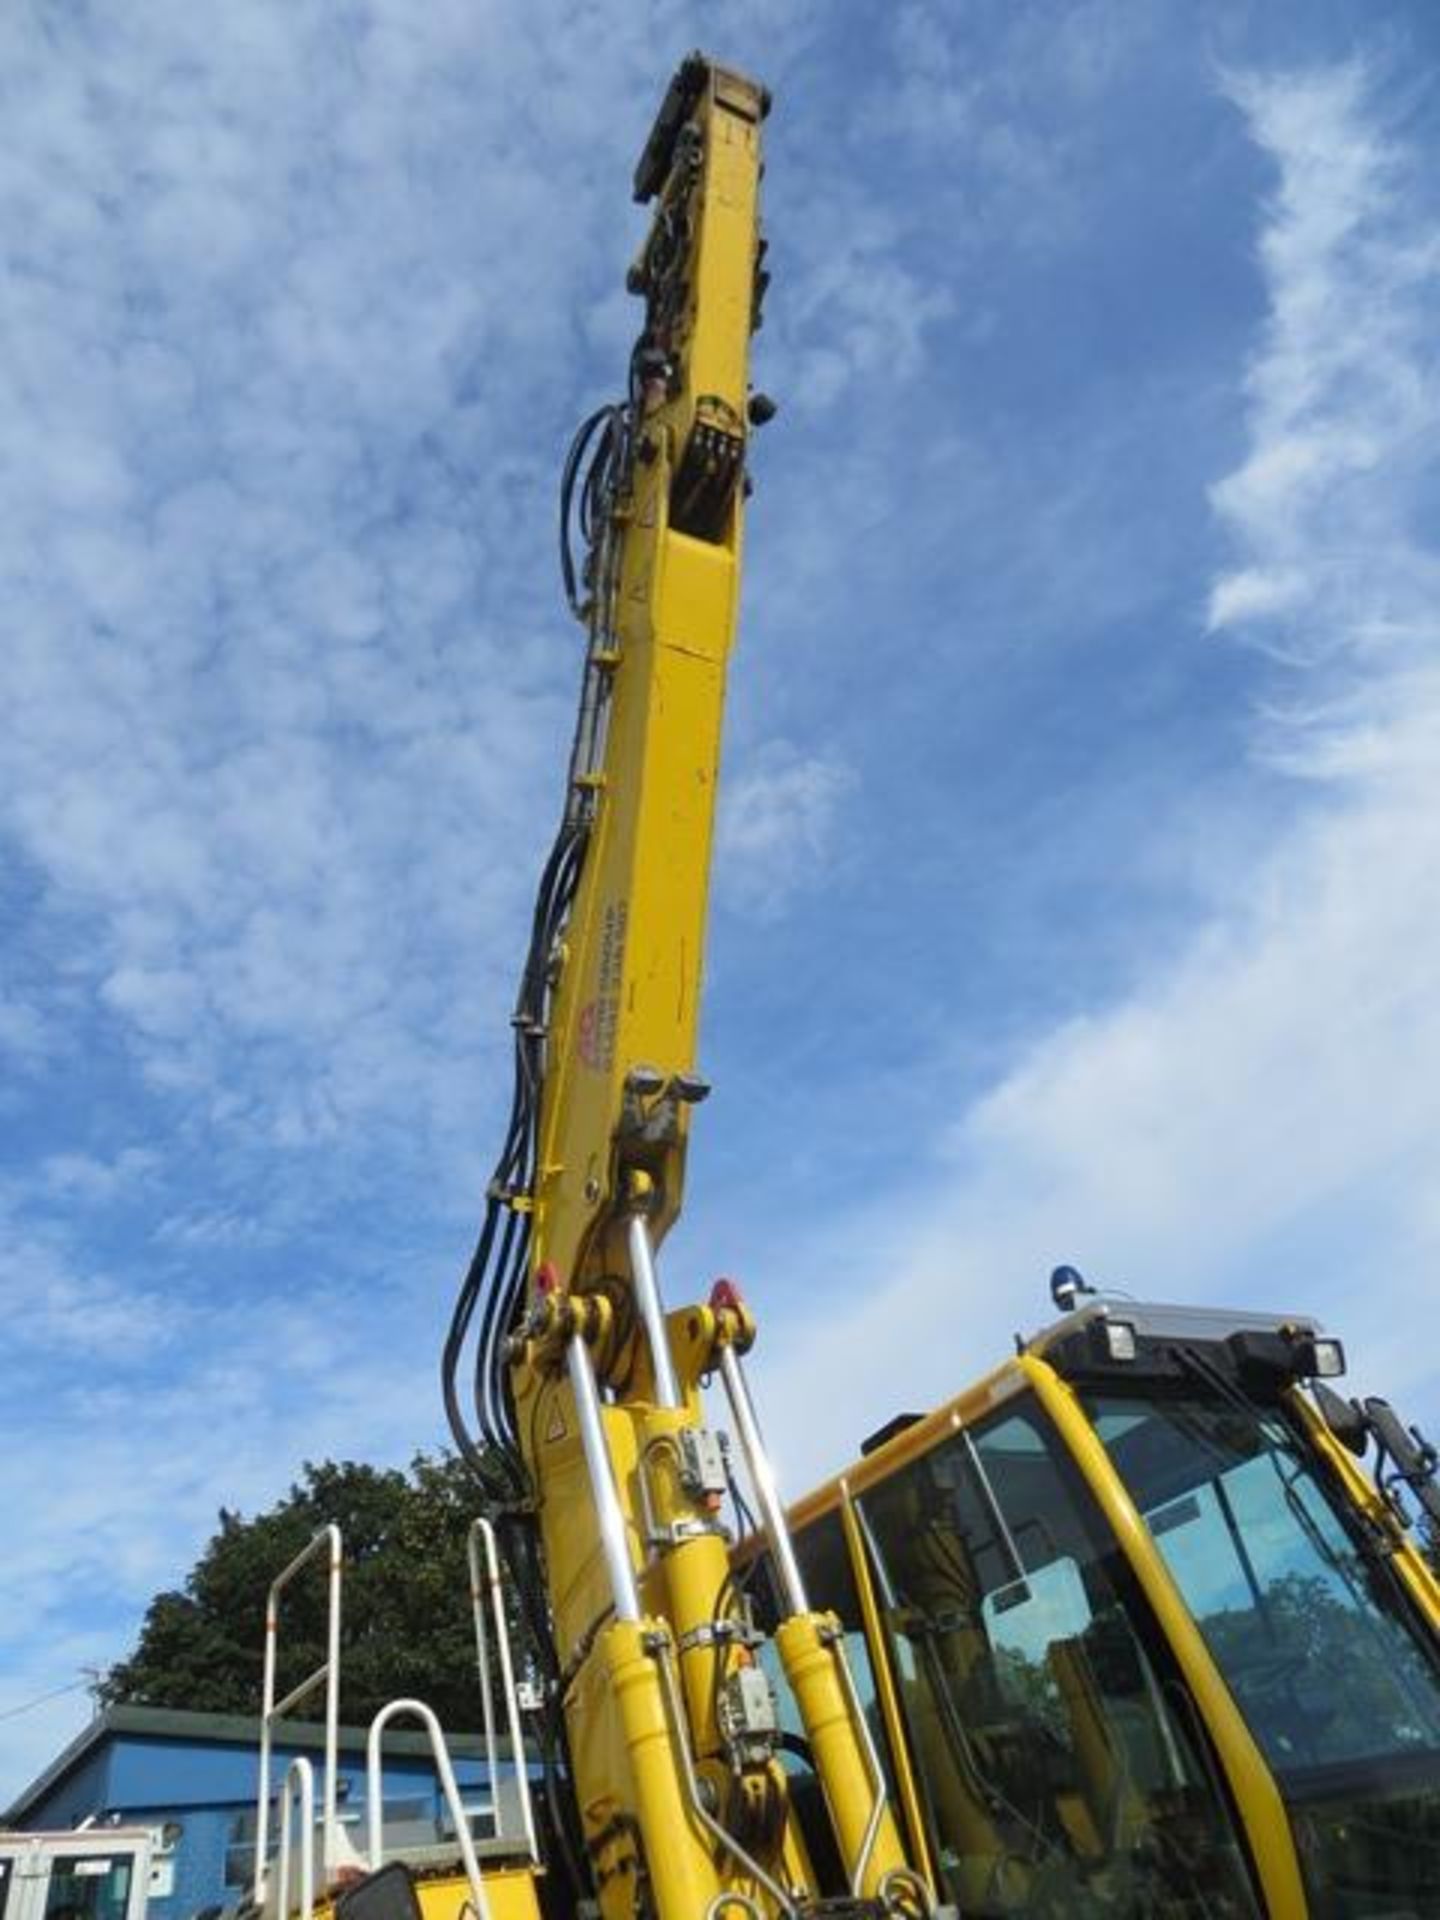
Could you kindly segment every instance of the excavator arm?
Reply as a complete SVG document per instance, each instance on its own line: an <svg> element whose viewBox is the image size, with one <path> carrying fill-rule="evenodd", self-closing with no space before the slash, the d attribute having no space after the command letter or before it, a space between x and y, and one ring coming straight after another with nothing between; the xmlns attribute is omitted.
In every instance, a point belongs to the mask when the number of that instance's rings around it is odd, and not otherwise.
<svg viewBox="0 0 1440 1920"><path fill-rule="evenodd" d="M568 1750L570 1848L606 1919L802 1915L820 1895L780 1762L777 1708L731 1568L720 1508L732 1486L728 1438L706 1427L701 1381L722 1379L784 1598L775 1647L798 1708L855 1914L926 1910L930 1896L905 1864L872 1736L847 1669L838 1622L808 1606L741 1365L755 1322L733 1287L667 1316L656 1271L656 1253L680 1209L691 1114L707 1090L695 1066L725 676L736 627L748 437L771 407L749 389L749 346L766 284L758 216L764 90L697 53L673 79L635 174L635 197L654 212L627 283L645 304L623 400L595 412L579 431L562 482L562 563L568 597L586 632L585 665L562 824L542 881L515 1017L516 1105L446 1349L446 1391L453 1426L497 1510ZM463 1408L461 1357L474 1331L476 1439Z"/></svg>
<svg viewBox="0 0 1440 1920"><path fill-rule="evenodd" d="M533 1267L551 1266L573 1287L625 1269L628 1220L641 1214L655 1246L680 1208L690 1108L706 1091L694 1070L725 673L736 627L748 406L748 347L757 299L759 142L765 97L752 83L693 56L676 76L636 174L636 197L656 203L650 234L628 279L647 307L624 402L598 418L583 519L590 535L575 596L589 635L584 737L571 776L571 810L586 823L587 847L571 916L552 963L557 975L541 1101Z"/></svg>

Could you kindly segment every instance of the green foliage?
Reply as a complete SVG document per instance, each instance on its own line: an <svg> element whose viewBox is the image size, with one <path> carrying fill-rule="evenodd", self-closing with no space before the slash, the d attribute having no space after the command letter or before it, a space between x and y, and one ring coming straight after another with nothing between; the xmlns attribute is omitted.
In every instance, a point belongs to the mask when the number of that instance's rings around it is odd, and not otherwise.
<svg viewBox="0 0 1440 1920"><path fill-rule="evenodd" d="M340 1708L342 1722L364 1725L388 1699L407 1694L427 1701L449 1730L475 1729L482 1723L464 1543L478 1505L474 1480L457 1457L420 1455L407 1473L351 1463L306 1463L301 1479L277 1505L249 1520L221 1508L218 1527L180 1591L162 1592L150 1603L135 1652L112 1668L100 1688L103 1701L254 1714L260 1707L265 1594L274 1577L329 1521L340 1525L345 1547ZM316 1669L325 1658L326 1586L322 1561L288 1585L281 1599L279 1696ZM318 1691L296 1711L300 1717L320 1717L323 1697Z"/></svg>

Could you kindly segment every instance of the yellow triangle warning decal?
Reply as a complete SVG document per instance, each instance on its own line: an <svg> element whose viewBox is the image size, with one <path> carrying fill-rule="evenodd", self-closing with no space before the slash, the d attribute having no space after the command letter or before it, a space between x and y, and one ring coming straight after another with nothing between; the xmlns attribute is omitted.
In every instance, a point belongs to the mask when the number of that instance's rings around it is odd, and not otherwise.
<svg viewBox="0 0 1440 1920"><path fill-rule="evenodd" d="M557 1402L552 1407L551 1415L544 1436L546 1443L559 1441L566 1436L567 1430L561 1409Z"/></svg>

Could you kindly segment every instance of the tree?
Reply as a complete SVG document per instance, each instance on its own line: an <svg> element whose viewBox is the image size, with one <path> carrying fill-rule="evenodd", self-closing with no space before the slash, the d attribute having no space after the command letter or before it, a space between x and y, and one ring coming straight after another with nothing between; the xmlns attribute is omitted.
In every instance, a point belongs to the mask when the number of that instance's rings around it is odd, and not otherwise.
<svg viewBox="0 0 1440 1920"><path fill-rule="evenodd" d="M402 1694L422 1698L450 1730L479 1729L481 1710L466 1559L467 1530L479 1504L474 1480L462 1462L450 1454L415 1456L408 1474L354 1463L305 1463L301 1480L276 1505L248 1520L221 1507L218 1528L179 1591L162 1592L150 1603L134 1653L111 1668L100 1687L102 1701L257 1714L260 1706L265 1595L272 1579L325 1523L338 1523L345 1543L340 1708L342 1722L365 1725L385 1702ZM280 1697L325 1660L326 1599L322 1569L302 1573L282 1596L277 1693ZM319 1690L296 1711L302 1718L321 1716Z"/></svg>

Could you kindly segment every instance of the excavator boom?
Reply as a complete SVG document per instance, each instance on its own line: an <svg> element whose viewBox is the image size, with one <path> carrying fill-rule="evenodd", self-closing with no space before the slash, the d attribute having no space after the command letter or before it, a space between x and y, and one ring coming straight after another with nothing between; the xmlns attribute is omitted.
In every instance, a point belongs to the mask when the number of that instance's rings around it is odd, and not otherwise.
<svg viewBox="0 0 1440 1920"><path fill-rule="evenodd" d="M821 1878L791 1806L776 1700L719 1513L734 1488L728 1437L707 1425L700 1383L720 1375L783 1591L771 1647L798 1709L842 1877L838 1890L862 1913L925 1909L930 1902L903 1855L878 1756L833 1616L811 1610L789 1543L741 1362L756 1326L733 1288L667 1316L656 1255L681 1205L690 1115L707 1090L695 1063L725 677L736 626L749 432L774 409L749 387L749 349L767 283L757 210L766 94L750 79L695 54L678 69L635 173L635 199L653 208L649 232L627 280L645 306L622 400L594 412L578 432L562 480L562 565L569 602L587 632L582 689L560 833L544 873L515 1017L517 1069L513 1119L445 1356L451 1423L490 1491L567 1742L576 1880L594 1889L607 1920L652 1912L670 1920L722 1914L801 1915L822 1895ZM458 1358L478 1316L477 1441L461 1408Z"/></svg>

